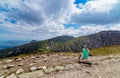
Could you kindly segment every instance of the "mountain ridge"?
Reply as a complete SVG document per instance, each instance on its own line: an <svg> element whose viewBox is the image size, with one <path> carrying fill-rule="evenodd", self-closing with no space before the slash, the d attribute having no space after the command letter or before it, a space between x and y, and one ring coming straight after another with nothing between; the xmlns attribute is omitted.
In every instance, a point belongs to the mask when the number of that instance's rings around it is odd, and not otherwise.
<svg viewBox="0 0 120 78"><path fill-rule="evenodd" d="M93 34L85 36L77 37L77 38L70 36L60 36L53 38L41 41L38 41L22 45L23 46L18 46L16 47L3 50L0 51L0 58L14 56L21 54L35 53L40 52L80 52L84 44L85 45L86 45L91 49L107 46L118 45L120 45L120 31L103 31Z"/></svg>

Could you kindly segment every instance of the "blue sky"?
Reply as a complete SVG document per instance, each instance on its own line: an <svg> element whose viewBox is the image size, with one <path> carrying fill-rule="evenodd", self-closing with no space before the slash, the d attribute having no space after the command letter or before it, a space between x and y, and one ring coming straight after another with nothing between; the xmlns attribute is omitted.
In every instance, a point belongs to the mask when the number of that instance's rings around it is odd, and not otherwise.
<svg viewBox="0 0 120 78"><path fill-rule="evenodd" d="M56 1L58 0L52 0L49 2L46 0L4 0L0 0L0 40L31 40L33 39L38 40L42 40L58 36L64 35L68 35L77 37L79 36L86 35L94 33L105 30L116 30L120 31L120 1L118 0L62 0Z"/></svg>
<svg viewBox="0 0 120 78"><path fill-rule="evenodd" d="M75 0L75 2L74 3L78 5L78 4L83 3L81 4L85 4L88 0Z"/></svg>

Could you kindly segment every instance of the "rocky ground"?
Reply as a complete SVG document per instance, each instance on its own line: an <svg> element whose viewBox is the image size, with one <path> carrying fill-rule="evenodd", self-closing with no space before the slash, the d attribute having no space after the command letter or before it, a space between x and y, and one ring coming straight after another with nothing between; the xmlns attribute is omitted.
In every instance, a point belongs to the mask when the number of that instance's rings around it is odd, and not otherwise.
<svg viewBox="0 0 120 78"><path fill-rule="evenodd" d="M0 63L0 78L120 78L120 55L116 55L98 56L93 56L89 58L89 62L90 61L94 64L91 66L83 64L79 64L77 61L77 59L79 55L78 53L55 53L53 54L46 54L38 55L40 54L34 55L30 55L22 57L20 56L7 59L1 60Z"/></svg>

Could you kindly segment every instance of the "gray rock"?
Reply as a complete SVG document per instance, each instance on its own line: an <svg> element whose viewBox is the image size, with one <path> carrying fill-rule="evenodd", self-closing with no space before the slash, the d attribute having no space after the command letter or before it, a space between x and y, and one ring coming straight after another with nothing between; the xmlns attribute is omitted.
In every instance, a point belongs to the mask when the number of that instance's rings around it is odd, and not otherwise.
<svg viewBox="0 0 120 78"><path fill-rule="evenodd" d="M30 63L29 66L32 66L36 64L37 63Z"/></svg>
<svg viewBox="0 0 120 78"><path fill-rule="evenodd" d="M3 67L6 69L9 69L15 67L15 65L8 65Z"/></svg>
<svg viewBox="0 0 120 78"><path fill-rule="evenodd" d="M18 66L23 66L24 64L25 63L22 63L18 64Z"/></svg>
<svg viewBox="0 0 120 78"><path fill-rule="evenodd" d="M37 67L32 67L31 66L30 71L36 71L37 69Z"/></svg>
<svg viewBox="0 0 120 78"><path fill-rule="evenodd" d="M51 73L51 72L55 71L54 68L50 67L46 69L43 71L47 74Z"/></svg>
<svg viewBox="0 0 120 78"><path fill-rule="evenodd" d="M68 70L75 68L75 66L71 64L69 64L65 66L65 69Z"/></svg>
<svg viewBox="0 0 120 78"><path fill-rule="evenodd" d="M47 58L46 58L42 60L45 62L47 62Z"/></svg>
<svg viewBox="0 0 120 78"><path fill-rule="evenodd" d="M76 67L74 68L81 70L81 65L77 63L72 64Z"/></svg>
<svg viewBox="0 0 120 78"><path fill-rule="evenodd" d="M11 72L8 70L4 70L4 74L5 73L9 74Z"/></svg>
<svg viewBox="0 0 120 78"><path fill-rule="evenodd" d="M16 74L22 74L24 71L24 69L18 69L16 72Z"/></svg>
<svg viewBox="0 0 120 78"><path fill-rule="evenodd" d="M55 71L60 71L65 69L64 66L56 66L55 69Z"/></svg>
<svg viewBox="0 0 120 78"><path fill-rule="evenodd" d="M3 76L0 76L0 78L5 78L4 74Z"/></svg>
<svg viewBox="0 0 120 78"><path fill-rule="evenodd" d="M27 73L21 74L20 73L19 78L41 78L44 74L45 73L41 70L37 71Z"/></svg>
<svg viewBox="0 0 120 78"><path fill-rule="evenodd" d="M3 62L8 63L10 63L14 60L12 59L8 59L10 60L6 60Z"/></svg>
<svg viewBox="0 0 120 78"><path fill-rule="evenodd" d="M19 78L13 74L10 74L12 75L5 77L8 78Z"/></svg>

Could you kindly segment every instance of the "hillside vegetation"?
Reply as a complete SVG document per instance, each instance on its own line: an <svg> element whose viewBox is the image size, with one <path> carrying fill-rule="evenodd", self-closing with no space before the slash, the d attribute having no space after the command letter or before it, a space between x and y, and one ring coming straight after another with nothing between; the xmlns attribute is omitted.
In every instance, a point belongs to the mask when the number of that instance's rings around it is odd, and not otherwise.
<svg viewBox="0 0 120 78"><path fill-rule="evenodd" d="M83 36L75 38L71 36L61 36L53 38L46 40L33 42L12 48L7 49L3 50L0 50L0 58L4 58L12 56L14 56L22 54L36 53L40 52L38 53L49 52L80 52L83 47L84 44L85 46L85 44L91 49L93 49L103 47L116 45L120 45L120 31L102 31L98 33L85 36ZM98 51L101 52L103 51Z"/></svg>
<svg viewBox="0 0 120 78"><path fill-rule="evenodd" d="M117 46L110 46L99 48L94 49L90 51L91 54L96 56L97 55L102 55L115 54L120 54L120 45L115 45Z"/></svg>
<svg viewBox="0 0 120 78"><path fill-rule="evenodd" d="M21 46L17 46L13 48L9 48L4 50L0 50L0 58L4 58L18 55L23 54L33 53L42 52L40 53L45 52L47 51L48 52L49 51L50 53L52 47L53 48L55 46L61 45L66 42L73 39L75 37L69 36L60 36L58 37L57 37L46 40L41 41L31 42L27 44L25 44Z"/></svg>

